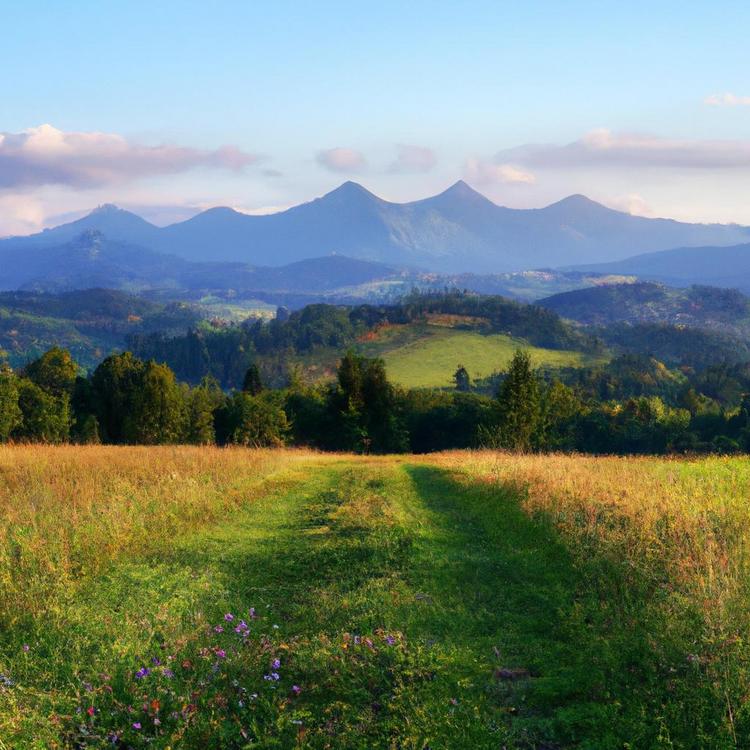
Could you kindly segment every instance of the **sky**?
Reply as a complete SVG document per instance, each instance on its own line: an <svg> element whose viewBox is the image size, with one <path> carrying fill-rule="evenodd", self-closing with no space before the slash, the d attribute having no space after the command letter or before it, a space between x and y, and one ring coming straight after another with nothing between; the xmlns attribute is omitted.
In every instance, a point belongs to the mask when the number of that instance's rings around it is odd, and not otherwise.
<svg viewBox="0 0 750 750"><path fill-rule="evenodd" d="M577 192L626 212L684 220L750 223L750 44L749 2L524 2L368 2L154 1L21 3L0 0L0 235L30 233L113 202L160 224L183 219L204 208L223 204L252 214L279 210L326 193L345 180L353 179L387 200L408 201L436 194L461 178L502 206L540 207Z"/></svg>

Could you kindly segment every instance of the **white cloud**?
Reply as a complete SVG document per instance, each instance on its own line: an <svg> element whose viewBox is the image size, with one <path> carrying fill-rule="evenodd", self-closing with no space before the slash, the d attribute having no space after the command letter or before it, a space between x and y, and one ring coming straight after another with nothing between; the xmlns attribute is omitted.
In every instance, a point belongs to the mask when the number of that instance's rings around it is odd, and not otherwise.
<svg viewBox="0 0 750 750"><path fill-rule="evenodd" d="M395 160L387 170L392 173L426 173L433 169L437 162L437 158L435 152L431 149L426 147L414 145L399 144L397 147L397 155Z"/></svg>
<svg viewBox="0 0 750 750"><path fill-rule="evenodd" d="M78 188L119 184L144 177L179 173L200 166L239 171L259 158L228 145L212 151L170 145L146 146L130 142L121 135L96 132L63 132L50 125L42 125L17 133L0 133L0 189L49 185L65 185Z"/></svg>
<svg viewBox="0 0 750 750"><path fill-rule="evenodd" d="M714 94L707 97L704 101L705 104L711 106L726 106L730 107L741 106L750 106L750 96L739 96L729 92L721 94Z"/></svg>
<svg viewBox="0 0 750 750"><path fill-rule="evenodd" d="M317 155L317 162L325 168L331 171L350 174L362 171L366 166L366 159L362 153L354 149L342 147L319 151Z"/></svg>
<svg viewBox="0 0 750 750"><path fill-rule="evenodd" d="M510 183L531 184L535 183L535 175L515 165L507 163L496 163L473 158L468 158L464 166L464 176L471 183L478 185L487 185L497 183Z"/></svg>
<svg viewBox="0 0 750 750"><path fill-rule="evenodd" d="M631 193L620 197L617 197L607 200L606 204L611 207L628 213L635 216L652 217L656 215L653 209L648 203L644 197L637 193Z"/></svg>
<svg viewBox="0 0 750 750"><path fill-rule="evenodd" d="M750 140L707 140L673 139L650 135L626 133L615 133L606 129L598 129L590 132L578 140L566 145L542 144L530 144L500 152L496 157L497 162L510 162L534 168L619 167L641 168L646 167L706 169L727 169L750 166Z"/></svg>

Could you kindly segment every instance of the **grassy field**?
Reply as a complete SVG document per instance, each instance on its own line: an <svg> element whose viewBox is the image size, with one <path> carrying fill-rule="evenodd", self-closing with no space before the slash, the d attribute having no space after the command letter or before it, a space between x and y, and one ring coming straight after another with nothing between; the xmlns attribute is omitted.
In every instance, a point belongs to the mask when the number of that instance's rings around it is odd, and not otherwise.
<svg viewBox="0 0 750 750"><path fill-rule="evenodd" d="M480 452L380 458L203 448L0 447L0 748L9 748L539 748L733 748L750 746L748 690L750 467L744 459L673 460L547 456L529 457Z"/></svg>
<svg viewBox="0 0 750 750"><path fill-rule="evenodd" d="M472 378L482 378L504 369L518 348L529 352L535 367L579 367L603 361L580 352L548 349L534 346L523 340L506 335L487 333L444 325L421 323L404 326L394 326L381 330L376 338L362 343L359 348L366 356L378 356L384 359L390 380L406 388L431 388L453 386L453 375L459 364L463 364Z"/></svg>

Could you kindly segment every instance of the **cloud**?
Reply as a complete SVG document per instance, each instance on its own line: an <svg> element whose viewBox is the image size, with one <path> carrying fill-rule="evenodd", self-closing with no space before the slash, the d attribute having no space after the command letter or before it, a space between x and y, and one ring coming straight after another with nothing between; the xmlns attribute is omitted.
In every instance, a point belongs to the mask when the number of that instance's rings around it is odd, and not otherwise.
<svg viewBox="0 0 750 750"><path fill-rule="evenodd" d="M471 183L479 185L485 185L497 183L510 183L531 184L535 183L535 175L517 166L507 163L496 163L472 158L468 158L464 166L464 176Z"/></svg>
<svg viewBox="0 0 750 750"><path fill-rule="evenodd" d="M731 107L740 106L750 106L750 96L739 96L729 92L721 94L715 94L707 97L704 101L705 104L711 106L727 106Z"/></svg>
<svg viewBox="0 0 750 750"><path fill-rule="evenodd" d="M635 216L652 217L656 215L653 209L648 203L644 197L637 193L631 193L623 196L611 198L606 202L608 206L628 213Z"/></svg>
<svg viewBox="0 0 750 750"><path fill-rule="evenodd" d="M319 164L330 171L349 174L358 172L365 168L366 164L366 159L362 153L353 149L341 147L319 151L316 158Z"/></svg>
<svg viewBox="0 0 750 750"><path fill-rule="evenodd" d="M95 132L63 132L50 125L43 125L18 133L0 133L0 188L35 187L45 185L63 185L80 188L119 184L145 177L179 173L199 166L238 171L257 161L258 157L231 146L225 146L215 150L205 150L170 145L146 146L130 142L121 135Z"/></svg>
<svg viewBox="0 0 750 750"><path fill-rule="evenodd" d="M397 155L395 161L389 166L388 171L392 173L426 173L433 169L437 162L437 158L435 153L432 149L425 147L413 145L399 144L397 147Z"/></svg>
<svg viewBox="0 0 750 750"><path fill-rule="evenodd" d="M655 167L664 168L720 169L750 167L750 141L670 139L651 135L620 133L614 133L606 129L593 130L579 140L565 145L531 144L503 151L496 155L496 162L510 162L529 168L628 167L633 168Z"/></svg>

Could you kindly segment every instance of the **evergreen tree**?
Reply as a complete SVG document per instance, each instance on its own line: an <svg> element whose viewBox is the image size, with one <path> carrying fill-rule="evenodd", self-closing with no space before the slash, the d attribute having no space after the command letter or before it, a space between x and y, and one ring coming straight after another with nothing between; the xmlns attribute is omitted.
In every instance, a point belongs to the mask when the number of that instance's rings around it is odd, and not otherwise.
<svg viewBox="0 0 750 750"><path fill-rule="evenodd" d="M259 395L263 389L263 385L257 364L251 363L245 374L242 387L242 391L246 392L253 396Z"/></svg>
<svg viewBox="0 0 750 750"><path fill-rule="evenodd" d="M529 354L521 350L517 350L512 359L505 378L501 384L498 395L499 417L499 438L501 446L516 451L528 451L537 447L541 422L541 403L539 381L536 373L532 368Z"/></svg>
<svg viewBox="0 0 750 750"><path fill-rule="evenodd" d="M471 380L467 370L462 364L459 364L457 369L454 374L453 378L455 383L456 390L460 392L469 392L471 389Z"/></svg>
<svg viewBox="0 0 750 750"><path fill-rule="evenodd" d="M6 442L21 421L22 415L19 405L18 377L0 360L0 442Z"/></svg>

